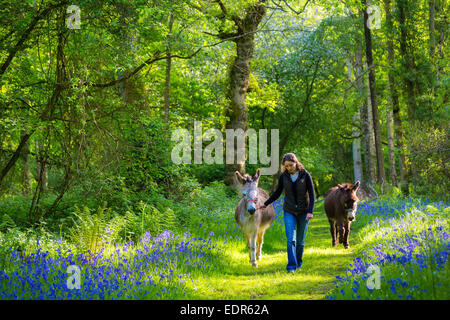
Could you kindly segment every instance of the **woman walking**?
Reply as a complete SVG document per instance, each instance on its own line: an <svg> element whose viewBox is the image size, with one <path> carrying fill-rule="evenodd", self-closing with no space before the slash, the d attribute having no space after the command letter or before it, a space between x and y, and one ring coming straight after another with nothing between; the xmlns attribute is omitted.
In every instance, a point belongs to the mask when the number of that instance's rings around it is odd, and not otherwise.
<svg viewBox="0 0 450 320"><path fill-rule="evenodd" d="M283 204L285 230L287 238L287 254L288 258L287 271L292 272L300 269L303 262L302 258L304 247L304 241L309 221L313 216L315 197L312 179L310 174L298 160L294 153L286 153L283 157L282 164L284 169L279 178L277 188L264 203L264 205L256 209L263 209L279 198L283 190L285 191L284 206Z"/></svg>

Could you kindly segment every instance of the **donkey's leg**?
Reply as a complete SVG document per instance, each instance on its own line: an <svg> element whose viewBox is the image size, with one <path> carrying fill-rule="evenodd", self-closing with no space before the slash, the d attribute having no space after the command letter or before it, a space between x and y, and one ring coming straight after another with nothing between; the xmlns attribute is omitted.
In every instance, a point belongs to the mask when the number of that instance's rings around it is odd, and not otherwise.
<svg viewBox="0 0 450 320"><path fill-rule="evenodd" d="M246 239L247 248L249 252L249 262L252 262L251 245L250 247L250 235L246 233L245 235Z"/></svg>
<svg viewBox="0 0 450 320"><path fill-rule="evenodd" d="M336 246L338 245L336 237L336 229L335 222L330 219L328 219L330 226L330 231L332 238L332 246Z"/></svg>
<svg viewBox="0 0 450 320"><path fill-rule="evenodd" d="M256 256L257 260L260 260L262 252L262 248L264 235L265 231L264 229L260 229L258 233L257 244L257 249Z"/></svg>
<svg viewBox="0 0 450 320"><path fill-rule="evenodd" d="M339 236L339 243L343 243L344 241L344 227L343 222L337 222L337 228Z"/></svg>
<svg viewBox="0 0 450 320"><path fill-rule="evenodd" d="M257 234L255 231L250 237L250 247L251 257L250 261L254 267L257 267L256 256L256 242Z"/></svg>
<svg viewBox="0 0 450 320"><path fill-rule="evenodd" d="M351 222L347 222L345 227L344 238L343 240L345 241L343 243L346 250L347 249L349 248L349 242L348 237L349 239L350 228Z"/></svg>

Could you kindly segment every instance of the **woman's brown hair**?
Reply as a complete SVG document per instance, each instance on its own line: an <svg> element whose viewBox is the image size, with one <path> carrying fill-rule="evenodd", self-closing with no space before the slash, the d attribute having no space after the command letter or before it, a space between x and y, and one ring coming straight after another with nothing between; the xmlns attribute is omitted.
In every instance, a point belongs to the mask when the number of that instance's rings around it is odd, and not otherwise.
<svg viewBox="0 0 450 320"><path fill-rule="evenodd" d="M297 170L300 171L304 169L305 169L303 165L304 164L301 164L295 155L296 154L290 153L286 153L283 157L282 164L283 172L287 170L286 169L284 166L285 161L289 161L294 162Z"/></svg>

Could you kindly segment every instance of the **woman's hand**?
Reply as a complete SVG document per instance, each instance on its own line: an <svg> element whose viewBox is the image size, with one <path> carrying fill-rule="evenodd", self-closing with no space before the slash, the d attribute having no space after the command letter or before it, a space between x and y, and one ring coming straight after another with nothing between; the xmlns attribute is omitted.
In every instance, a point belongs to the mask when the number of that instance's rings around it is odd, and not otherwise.
<svg viewBox="0 0 450 320"><path fill-rule="evenodd" d="M268 206L262 205L258 207L257 206L256 210L263 209L264 209Z"/></svg>
<svg viewBox="0 0 450 320"><path fill-rule="evenodd" d="M313 214L311 213L307 213L306 220L308 221L313 218Z"/></svg>

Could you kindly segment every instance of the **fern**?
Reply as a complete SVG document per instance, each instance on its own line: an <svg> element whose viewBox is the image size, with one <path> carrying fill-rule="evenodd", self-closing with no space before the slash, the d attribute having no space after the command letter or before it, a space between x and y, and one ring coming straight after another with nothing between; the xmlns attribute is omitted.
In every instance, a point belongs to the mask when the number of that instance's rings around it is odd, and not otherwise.
<svg viewBox="0 0 450 320"><path fill-rule="evenodd" d="M104 217L104 214L106 206L106 201L103 206L100 206L95 214L92 215L88 207L84 206L82 211L78 206L75 205L75 210L74 215L77 219L77 222L72 218L74 222L74 227L70 231L70 236L80 250L84 252L89 251L93 253L97 251L99 247L101 238L106 224ZM106 210L108 217L110 214L110 208Z"/></svg>
<svg viewBox="0 0 450 320"><path fill-rule="evenodd" d="M136 215L132 212L131 211L127 211L124 217L126 227L124 230L124 239L127 241L135 237L136 232L136 225L137 225L139 220L138 220Z"/></svg>
<svg viewBox="0 0 450 320"><path fill-rule="evenodd" d="M163 231L162 230L161 224L162 220L161 213L156 207L152 206L151 207L151 211L150 218L148 222L147 227L150 231L150 233L154 235L158 234Z"/></svg>
<svg viewBox="0 0 450 320"><path fill-rule="evenodd" d="M177 227L177 218L174 212L171 208L167 208L167 209L164 216L164 224L165 224L164 228L173 231L174 233Z"/></svg>
<svg viewBox="0 0 450 320"><path fill-rule="evenodd" d="M12 229L16 227L16 225L14 221L9 215L5 213L2 218L1 220L0 227L0 231L4 231L5 233L8 229Z"/></svg>

